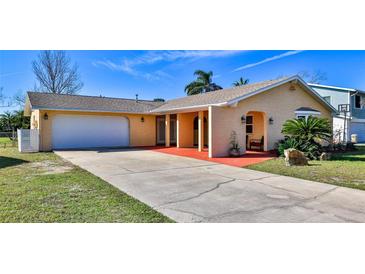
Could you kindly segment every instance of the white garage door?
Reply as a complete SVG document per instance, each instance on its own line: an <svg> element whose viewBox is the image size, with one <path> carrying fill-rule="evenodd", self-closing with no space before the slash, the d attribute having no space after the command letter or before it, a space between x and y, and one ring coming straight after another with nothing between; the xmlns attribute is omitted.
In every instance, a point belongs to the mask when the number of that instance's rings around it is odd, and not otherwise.
<svg viewBox="0 0 365 274"><path fill-rule="evenodd" d="M53 118L52 125L52 145L54 149L81 148L106 147L124 147L129 145L129 124L128 119L124 117L104 116L74 115L57 115Z"/></svg>
<svg viewBox="0 0 365 274"><path fill-rule="evenodd" d="M365 142L365 123L360 123L352 122L351 125L351 134L357 134L358 136L358 142Z"/></svg>

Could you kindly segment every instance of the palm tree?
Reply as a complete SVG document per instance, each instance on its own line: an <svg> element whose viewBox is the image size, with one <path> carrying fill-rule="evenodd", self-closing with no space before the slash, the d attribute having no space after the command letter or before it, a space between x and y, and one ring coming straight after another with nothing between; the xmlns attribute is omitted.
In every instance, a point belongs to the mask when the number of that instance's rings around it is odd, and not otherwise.
<svg viewBox="0 0 365 274"><path fill-rule="evenodd" d="M188 96L202 93L209 92L222 89L222 87L212 82L213 75L213 71L206 72L202 70L196 70L194 73L195 76L197 76L197 79L192 82L185 87L185 92L186 92Z"/></svg>
<svg viewBox="0 0 365 274"><path fill-rule="evenodd" d="M327 119L310 116L306 119L301 118L299 119L295 119L287 120L284 124L282 130L282 134L288 135L297 139L303 140L307 142L314 142L317 140L329 140L332 135L332 131L330 121Z"/></svg>
<svg viewBox="0 0 365 274"><path fill-rule="evenodd" d="M247 85L249 81L249 79L243 79L243 77L239 77L241 78L239 80L234 82L233 85L234 86L240 86Z"/></svg>
<svg viewBox="0 0 365 274"><path fill-rule="evenodd" d="M30 117L25 117L24 115L24 111L22 110L17 110L19 111L14 111L13 116L13 127L17 129L19 128L28 129L30 126Z"/></svg>
<svg viewBox="0 0 365 274"><path fill-rule="evenodd" d="M7 111L0 115L1 122L2 120L2 124L4 128L4 130L5 130L9 131L13 129L14 119L14 115L9 111Z"/></svg>

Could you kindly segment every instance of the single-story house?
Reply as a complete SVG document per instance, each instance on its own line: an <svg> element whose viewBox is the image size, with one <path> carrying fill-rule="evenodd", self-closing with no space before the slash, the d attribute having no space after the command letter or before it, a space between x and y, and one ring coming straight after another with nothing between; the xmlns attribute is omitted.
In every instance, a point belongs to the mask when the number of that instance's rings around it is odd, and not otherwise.
<svg viewBox="0 0 365 274"><path fill-rule="evenodd" d="M68 149L98 147L123 147L154 146L158 145L182 147L196 147L200 152L207 146L209 153L209 157L227 156L230 146L230 138L232 131L236 132L238 142L244 152L253 139L262 141L262 149L266 151L273 149L278 141L283 138L281 131L283 123L288 119L312 115L324 117L331 120L336 110L298 76L292 76L279 79L271 80L190 96L169 100L165 102L77 95L65 95L48 93L28 92L25 108L25 115L31 116L31 128L39 130L41 152L56 149Z"/></svg>

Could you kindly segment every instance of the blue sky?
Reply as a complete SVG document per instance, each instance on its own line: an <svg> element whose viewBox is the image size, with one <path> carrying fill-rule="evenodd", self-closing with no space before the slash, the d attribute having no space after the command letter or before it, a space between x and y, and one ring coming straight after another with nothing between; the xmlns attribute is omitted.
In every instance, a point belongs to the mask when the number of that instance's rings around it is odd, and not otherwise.
<svg viewBox="0 0 365 274"><path fill-rule="evenodd" d="M311 72L317 70L326 73L327 78L323 84L357 88L365 90L365 51L295 51L291 50L275 51L263 51L67 51L72 60L79 65L79 70L84 86L80 93L86 95L100 95L114 97L134 98L137 92L140 99L152 99L158 97L169 99L184 96L184 86L194 79L193 72L198 69L214 71L214 81L224 87L230 87L235 80L242 76L253 82L276 78L281 75L292 75L304 70ZM35 79L31 67L32 60L36 59L38 51L0 51L0 87L3 87L3 94L10 97L17 93L31 90L35 83ZM0 108L0 112L14 109L19 107Z"/></svg>

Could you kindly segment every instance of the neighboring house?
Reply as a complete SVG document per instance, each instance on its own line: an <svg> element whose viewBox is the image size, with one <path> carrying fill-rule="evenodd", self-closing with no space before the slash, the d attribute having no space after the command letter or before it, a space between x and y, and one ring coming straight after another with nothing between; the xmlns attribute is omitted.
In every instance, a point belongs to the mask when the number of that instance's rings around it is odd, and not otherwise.
<svg viewBox="0 0 365 274"><path fill-rule="evenodd" d="M274 149L277 142L284 137L281 132L283 123L287 120L296 117L313 115L325 117L331 120L336 110L303 81L300 77L294 76L236 87L160 102L100 97L29 92L25 107L25 114L31 116L31 127L39 129L40 139L40 149L45 152L54 149L85 148L92 147L154 146L158 145L182 147L192 147L197 146L198 151L203 151L204 145L208 147L209 157L227 156L230 146L230 138L232 131L236 132L239 144L244 152L251 139L263 140L262 144L265 151Z"/></svg>
<svg viewBox="0 0 365 274"><path fill-rule="evenodd" d="M346 116L347 116L346 121L345 120L344 113L339 112L333 119L333 125L335 140L343 141L345 137L345 141L351 141L351 134L356 134L359 142L365 142L365 92L357 89L347 88L338 87L315 84L307 84L311 87L336 109L339 110L339 105L348 104L349 111Z"/></svg>

